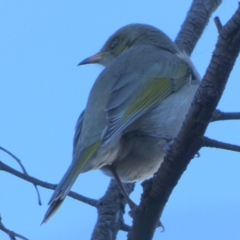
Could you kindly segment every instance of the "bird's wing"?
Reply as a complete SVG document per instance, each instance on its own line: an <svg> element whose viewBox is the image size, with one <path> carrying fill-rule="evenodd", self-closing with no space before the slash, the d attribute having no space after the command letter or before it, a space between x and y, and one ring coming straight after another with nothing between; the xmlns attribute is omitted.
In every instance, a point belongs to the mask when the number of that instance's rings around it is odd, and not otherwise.
<svg viewBox="0 0 240 240"><path fill-rule="evenodd" d="M138 72L129 72L119 77L114 84L107 104L105 108L107 115L108 125L104 130L102 136L102 140L104 143L108 143L134 121L145 113L172 93L176 91L189 81L189 70L188 65L181 61L173 54L173 58L168 61L159 61L144 67Z"/></svg>
<svg viewBox="0 0 240 240"><path fill-rule="evenodd" d="M83 121L84 115L85 110L83 110L80 115L77 121L75 128L75 132L73 140L73 156L76 150L77 149L81 146L79 146L80 143L79 138L81 133Z"/></svg>

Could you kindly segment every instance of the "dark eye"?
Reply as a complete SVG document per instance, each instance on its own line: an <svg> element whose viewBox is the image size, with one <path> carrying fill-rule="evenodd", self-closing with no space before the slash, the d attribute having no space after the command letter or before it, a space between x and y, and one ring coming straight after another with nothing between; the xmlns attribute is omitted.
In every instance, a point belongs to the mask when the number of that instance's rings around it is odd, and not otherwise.
<svg viewBox="0 0 240 240"><path fill-rule="evenodd" d="M110 46L111 49L115 48L117 46L119 39L118 38L114 38L111 43Z"/></svg>

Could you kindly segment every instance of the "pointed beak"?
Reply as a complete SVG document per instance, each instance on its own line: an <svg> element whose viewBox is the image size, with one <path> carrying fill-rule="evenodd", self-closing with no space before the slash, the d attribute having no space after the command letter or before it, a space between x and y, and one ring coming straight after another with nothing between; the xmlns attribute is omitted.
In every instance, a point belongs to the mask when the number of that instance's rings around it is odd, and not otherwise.
<svg viewBox="0 0 240 240"><path fill-rule="evenodd" d="M98 53L92 56L85 59L78 64L78 66L88 64L96 63L100 63L103 57L103 53L99 52L101 53Z"/></svg>

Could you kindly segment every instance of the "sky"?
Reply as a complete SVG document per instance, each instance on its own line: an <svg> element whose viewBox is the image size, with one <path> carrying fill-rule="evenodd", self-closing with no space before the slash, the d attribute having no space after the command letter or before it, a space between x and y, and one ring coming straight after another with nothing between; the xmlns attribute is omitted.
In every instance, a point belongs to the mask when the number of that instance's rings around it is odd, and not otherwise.
<svg viewBox="0 0 240 240"><path fill-rule="evenodd" d="M0 1L0 108L1 112L0 125L0 145L19 157L30 175L51 183L58 183L71 162L72 142L75 124L79 115L84 108L92 85L103 68L96 65L76 66L80 61L97 52L109 36L119 28L130 23L145 23L157 27L174 39L177 34L191 4L191 0L179 1L135 1L90 1L63 1L59 0L45 1L4 1ZM240 214L240 168L239 153L213 149L201 149L199 158L194 158L171 195L161 219L166 229L164 233L157 229L154 238L163 240L182 239L208 240L216 239L223 240L240 238L239 218ZM31 184L5 172L0 171L0 212L3 224L10 229L27 237L32 240L79 239L90 239L97 215L96 209L68 197L56 215L46 224L39 226L47 209L47 203L53 191L39 187L43 206L38 206L35 189ZM217 31L212 17L192 56L192 60L202 77L210 60L217 38ZM97 170L80 175L72 190L93 198L98 199L104 194L110 179ZM235 144L240 144L240 121L226 121L210 124L205 136ZM238 98L240 86L239 77L240 59L238 59L218 108L224 111L240 111ZM236 10L238 2L233 0L223 2L213 16L219 16L223 25ZM0 161L20 170L15 160L0 151ZM131 198L136 202L139 202L142 190L139 182ZM126 239L126 233L120 231L117 240ZM5 240L10 238L4 233L0 232L0 239ZM126 223L131 224L131 219L125 215Z"/></svg>

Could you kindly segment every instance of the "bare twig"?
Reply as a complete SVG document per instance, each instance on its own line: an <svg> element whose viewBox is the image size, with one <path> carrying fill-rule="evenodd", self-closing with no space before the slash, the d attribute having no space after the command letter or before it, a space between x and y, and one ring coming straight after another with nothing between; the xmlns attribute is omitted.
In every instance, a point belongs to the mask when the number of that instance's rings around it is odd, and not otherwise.
<svg viewBox="0 0 240 240"><path fill-rule="evenodd" d="M215 110L215 111L212 117L211 122L217 121L228 120L240 120L240 112L223 112L219 110Z"/></svg>
<svg viewBox="0 0 240 240"><path fill-rule="evenodd" d="M120 226L120 230L127 232L129 232L131 228L130 226L124 223Z"/></svg>
<svg viewBox="0 0 240 240"><path fill-rule="evenodd" d="M15 232L10 230L3 225L1 215L0 217L0 230L4 232L9 236L11 240L16 240L16 237L24 240L28 240L27 238Z"/></svg>
<svg viewBox="0 0 240 240"><path fill-rule="evenodd" d="M25 168L21 162L22 161L18 158L16 156L6 149L0 146L0 150L4 151L6 153L12 157L14 159L15 159L20 166L24 174L28 175L28 174ZM38 204L41 205L42 205L40 194L36 184L33 183L34 186L36 190L38 198Z"/></svg>
<svg viewBox="0 0 240 240"><path fill-rule="evenodd" d="M214 20L215 24L217 28L218 32L220 32L222 28L222 24L219 18L220 17L215 17Z"/></svg>
<svg viewBox="0 0 240 240"><path fill-rule="evenodd" d="M209 137L203 137L202 147L207 147L223 149L228 150L239 152L240 152L240 146L238 145L231 144L223 142L208 138Z"/></svg>
<svg viewBox="0 0 240 240"><path fill-rule="evenodd" d="M27 175L16 170L5 164L1 161L0 162L0 170L2 170L18 177L29 182L34 184L45 188L54 190L55 189L57 185L55 184L48 183L38 179L29 175ZM92 206L97 207L98 205L98 200L91 199L72 191L70 191L68 195L69 196L75 199L85 203Z"/></svg>

